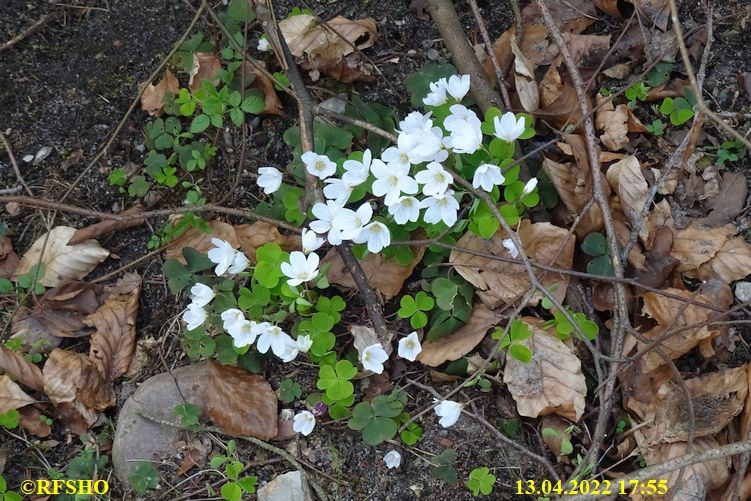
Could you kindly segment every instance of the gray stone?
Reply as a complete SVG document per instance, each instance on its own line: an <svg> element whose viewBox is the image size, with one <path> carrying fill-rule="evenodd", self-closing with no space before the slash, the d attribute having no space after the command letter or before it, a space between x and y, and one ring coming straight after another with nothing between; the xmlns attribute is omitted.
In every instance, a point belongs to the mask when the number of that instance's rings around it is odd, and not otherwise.
<svg viewBox="0 0 751 501"><path fill-rule="evenodd" d="M751 282L743 281L741 282L737 282L735 286L735 294L737 299L741 302L746 302L751 300Z"/></svg>
<svg viewBox="0 0 751 501"><path fill-rule="evenodd" d="M312 494L307 482L302 477L301 471L292 471L276 477L257 491L258 501L313 501Z"/></svg>

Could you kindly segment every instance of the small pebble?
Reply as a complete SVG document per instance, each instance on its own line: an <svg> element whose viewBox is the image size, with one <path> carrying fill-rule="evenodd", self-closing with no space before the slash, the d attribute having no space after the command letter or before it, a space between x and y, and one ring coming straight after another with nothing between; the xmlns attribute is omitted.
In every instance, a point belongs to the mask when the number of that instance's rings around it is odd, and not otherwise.
<svg viewBox="0 0 751 501"><path fill-rule="evenodd" d="M745 281L736 283L735 289L735 294L737 299L741 302L746 302L751 300L751 282Z"/></svg>
<svg viewBox="0 0 751 501"><path fill-rule="evenodd" d="M433 48L431 48L427 50L426 54L428 59L433 60L434 60L438 59L439 55L438 51Z"/></svg>
<svg viewBox="0 0 751 501"><path fill-rule="evenodd" d="M22 159L24 162L29 163L33 161L34 160L34 156L32 155L27 155L22 158Z"/></svg>

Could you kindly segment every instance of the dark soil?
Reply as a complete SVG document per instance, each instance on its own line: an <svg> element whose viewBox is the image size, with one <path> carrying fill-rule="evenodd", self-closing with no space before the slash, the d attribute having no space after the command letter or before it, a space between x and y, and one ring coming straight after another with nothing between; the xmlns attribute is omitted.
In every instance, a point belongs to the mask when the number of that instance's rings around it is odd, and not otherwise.
<svg viewBox="0 0 751 501"><path fill-rule="evenodd" d="M0 126L11 144L26 182L37 197L59 202L69 189L65 203L100 211L120 211L134 202L111 188L106 179L112 168L143 161L143 127L149 117L138 108L128 119L103 161L94 165L78 183L74 183L125 114L139 88L179 39L194 13L188 2L124 0L97 3L93 8L73 0L67 8L46 2L7 0L0 5L0 42L21 32L47 12L60 14L37 33L0 54ZM286 446L325 474L311 473L335 500L473 499L463 482L471 469L490 465L498 479L492 499L511 499L518 480L547 478L540 466L501 444L477 422L465 417L447 431L441 428L432 412L423 419L425 436L415 449L425 458L451 447L456 449L459 482L451 487L431 475L426 462L405 452L401 469L387 470L381 458L392 446L369 447L342 423L319 426L314 434ZM406 109L404 79L430 60L447 63L450 59L432 22L418 19L405 1L375 0L364 2L310 2L315 13L326 19L338 14L352 18L374 16L381 32L377 44L366 52L386 75L370 83L353 85L364 99ZM239 168L243 170L240 184L225 205L244 206L258 193L251 177L244 175L262 165L285 165L292 157L280 136L298 120L294 103L284 97L285 116L260 119L248 139L245 165L238 165L237 148L224 146L205 183L207 200L221 199ZM179 346L179 334L172 323L184 304L169 293L162 275L160 258L154 257L133 267L143 278L138 326L139 339L155 338L148 365L136 378L122 382L123 397L132 392L138 383L170 366L188 363ZM738 86L736 74L751 70L751 24L749 8L740 0L724 5L715 28L716 38L706 83L717 108L730 112L749 112L749 97ZM27 443L0 431L0 471L13 489L25 478L48 478L40 455L54 468L63 471L81 448L80 441L55 424L51 438L60 443L44 450L33 437ZM113 255L88 278L105 275L144 255L153 228L140 227L99 239ZM19 255L45 230L33 210L24 209L12 216L0 207L0 220L7 224ZM266 452L240 444L242 460L259 465L250 470L262 483L289 469ZM476 399L473 411L498 425L508 406L501 392L484 394L469 388L462 400ZM219 477L199 473L165 496L169 486L186 480L165 474L161 489L147 499L169 499L201 489ZM491 37L495 38L510 26L513 19L505 4L480 2L488 14L487 22ZM556 463L537 438L536 420L526 420L520 433L520 444ZM0 189L17 185L5 151L0 156ZM133 498L127 487L118 483L108 466L98 475L111 481L113 499ZM468 34L480 40L470 9L460 1L457 7ZM422 409L433 396L411 387L410 411ZM59 213L54 223L80 227L92 223L91 219ZM20 160L48 145L53 153L37 166ZM315 378L304 370L297 377L305 394L314 390ZM336 92L352 88L324 78L314 85ZM160 207L180 205L180 194L164 194ZM210 36L217 31L204 18L198 27ZM282 17L296 3L284 1L276 5ZM274 365L267 375L274 382L285 378ZM238 145L242 137L233 129L230 143ZM329 94L313 89L315 98L326 99ZM107 413L114 426L118 409ZM111 434L110 424L96 431ZM749 230L748 214L740 224ZM396 87L397 96L384 81ZM621 22L610 19L617 30ZM3 326L11 312L4 312ZM410 368L419 376L418 365ZM153 221L155 229L164 221Z"/></svg>

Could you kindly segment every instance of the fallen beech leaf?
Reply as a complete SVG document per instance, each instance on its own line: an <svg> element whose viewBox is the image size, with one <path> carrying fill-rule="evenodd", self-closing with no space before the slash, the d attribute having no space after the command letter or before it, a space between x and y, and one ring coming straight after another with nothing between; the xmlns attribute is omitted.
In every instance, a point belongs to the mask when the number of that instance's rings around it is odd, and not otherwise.
<svg viewBox="0 0 751 501"><path fill-rule="evenodd" d="M44 391L44 386L42 372L37 366L27 360L20 354L0 344L0 370L14 377L16 381L36 391Z"/></svg>
<svg viewBox="0 0 751 501"><path fill-rule="evenodd" d="M174 95L178 93L179 89L179 82L168 68L162 78L156 85L149 83L141 96L141 104L142 110L147 111L150 115L158 117L162 115L164 106L164 99L166 94Z"/></svg>
<svg viewBox="0 0 751 501"><path fill-rule="evenodd" d="M97 422L100 415L98 411L90 408L78 401L66 402L56 405L55 410L55 414L58 419L65 423L68 429L75 434L80 435L88 432L91 426Z"/></svg>
<svg viewBox="0 0 751 501"><path fill-rule="evenodd" d="M683 272L697 270L699 266L711 260L730 238L734 236L737 231L734 225L730 224L717 228L708 228L693 224L688 227L674 233L673 244L671 255L680 261L678 271Z"/></svg>
<svg viewBox="0 0 751 501"><path fill-rule="evenodd" d="M228 435L237 436L252 436L265 440L269 440L277 435L277 401L276 394L263 376L250 373L239 367L221 365L209 360L207 364L207 381L204 387L203 400L206 413L211 420Z"/></svg>
<svg viewBox="0 0 751 501"><path fill-rule="evenodd" d="M520 300L530 287L531 283L525 267L521 264L500 261L453 250L450 256L450 262L459 274L475 286L479 298L492 310L502 304L512 304ZM548 223L531 223L526 219L521 221L517 234L528 257L533 261L543 264L568 269L572 268L575 238L564 229ZM507 237L504 231L499 230L490 241L468 232L458 240L457 246L499 256L510 256L501 242ZM560 302L564 300L569 281L569 276L548 272L542 279L542 285L548 289L558 285L553 294ZM529 305L536 305L543 295L538 290L529 301Z"/></svg>
<svg viewBox="0 0 751 501"><path fill-rule="evenodd" d="M581 33L597 19L597 15L594 3L590 0L556 0L558 1L547 2L547 6L556 24L560 29L562 33L572 32L573 33ZM542 15L536 2L530 2L522 11L522 16L525 21L543 24Z"/></svg>
<svg viewBox="0 0 751 501"><path fill-rule="evenodd" d="M540 98L537 83L535 79L535 69L519 48L513 37L510 40L512 51L514 55L514 79L517 95L524 110L528 112L534 112L538 110L540 106Z"/></svg>
<svg viewBox="0 0 751 501"><path fill-rule="evenodd" d="M379 339L373 328L365 326L350 325L349 330L353 337L353 345L360 355L365 348L374 344L381 344L384 350L387 354L391 354L393 348L391 342L394 336L394 333L389 331L388 339Z"/></svg>
<svg viewBox="0 0 751 501"><path fill-rule="evenodd" d="M258 221L251 224L235 225L233 228L241 249L248 257L251 261L255 261L256 249L267 243L274 243L279 245L283 250L287 251L298 250L301 246L301 241L300 236L295 234L289 235L282 235L274 225L263 221Z"/></svg>
<svg viewBox="0 0 751 501"><path fill-rule="evenodd" d="M544 442L548 447L555 457L560 456L562 452L563 439L571 440L571 431L568 429L570 425L569 422L556 415L547 415L542 417L539 427L542 431L542 438ZM546 429L554 430L557 433L545 433Z"/></svg>
<svg viewBox="0 0 751 501"><path fill-rule="evenodd" d="M666 32L669 16L669 4L667 0L628 0L633 3L644 17L646 23L651 26L657 26L662 32Z"/></svg>
<svg viewBox="0 0 751 501"><path fill-rule="evenodd" d="M109 252L101 247L96 240L90 240L74 245L67 245L70 239L76 231L75 227L57 226L47 234L43 235L37 239L31 247L23 256L15 272L16 276L27 273L39 262L45 265L45 274L38 282L47 287L55 287L67 280L79 280L85 276L109 256Z"/></svg>
<svg viewBox="0 0 751 501"><path fill-rule="evenodd" d="M45 422L41 420L42 412L33 405L28 405L19 409L19 426L38 437L46 437L50 435L51 431L51 427Z"/></svg>
<svg viewBox="0 0 751 501"><path fill-rule="evenodd" d="M614 107L612 101L603 102L606 98L598 94L597 99L598 109L595 116L595 124L598 130L604 131L600 138L605 146L611 150L620 150L628 146L629 142L627 135L629 115L627 105L620 105Z"/></svg>
<svg viewBox="0 0 751 501"><path fill-rule="evenodd" d="M607 178L611 187L619 196L623 210L628 219L631 224L635 224L638 220L640 214L648 196L648 186L641 168L639 161L634 156L630 156L611 165L607 171Z"/></svg>
<svg viewBox="0 0 751 501"><path fill-rule="evenodd" d="M595 0L595 6L605 12L615 17L620 18L622 17L619 10L617 6L619 0Z"/></svg>
<svg viewBox="0 0 751 501"><path fill-rule="evenodd" d="M545 74L542 81L540 83L540 91L541 101L543 109L547 108L549 106L559 98L563 92L563 88L564 86L560 75L555 66L551 65Z"/></svg>
<svg viewBox="0 0 751 501"><path fill-rule="evenodd" d="M212 220L208 222L209 228L208 234L191 226L182 236L172 241L165 250L165 257L175 259L182 264L187 264L181 250L186 247L190 247L203 254L207 254L208 250L214 247L210 240L213 238L218 238L229 242L233 248L238 248L240 245L233 226L225 222L217 220Z"/></svg>
<svg viewBox="0 0 751 501"><path fill-rule="evenodd" d="M751 246L740 236L735 236L726 241L710 261L701 265L698 271L698 275L701 279L705 280L715 276L728 283L742 279L751 273Z"/></svg>
<svg viewBox="0 0 751 501"><path fill-rule="evenodd" d="M104 300L101 296L102 286L84 282L68 282L60 286L50 289L40 298L31 310L22 309L13 317L12 330L14 337L21 338L26 346L32 346L37 340L48 341L51 336L58 337L84 337L92 333L84 327L84 318L98 309Z"/></svg>
<svg viewBox="0 0 751 501"><path fill-rule="evenodd" d="M422 350L416 359L427 366L436 367L447 361L457 360L471 351L481 342L488 330L498 324L501 318L482 303L475 303L469 322L450 335L422 343Z"/></svg>
<svg viewBox="0 0 751 501"><path fill-rule="evenodd" d="M743 172L725 172L722 176L720 187L720 192L713 198L709 204L710 212L707 217L700 221L705 225L715 227L730 223L743 209L747 196L747 183Z"/></svg>
<svg viewBox="0 0 751 501"><path fill-rule="evenodd" d="M560 96L548 106L542 109L540 113L549 121L557 127L561 128L581 122L581 112L575 90L572 86L564 83L560 90ZM581 129L581 125L578 126L577 131Z"/></svg>
<svg viewBox="0 0 751 501"><path fill-rule="evenodd" d="M103 410L115 404L114 390L111 385L103 379L96 366L89 358L81 354L56 348L50 354L43 368L44 390L50 401L56 404L72 402L77 402L89 409Z"/></svg>
<svg viewBox="0 0 751 501"><path fill-rule="evenodd" d="M85 318L84 324L97 330L91 337L89 358L93 361L102 377L109 382L122 375L127 371L132 359L135 344L136 330L135 325L139 303L140 277L135 273L129 273L124 276L113 286L107 288L108 297L99 309Z"/></svg>
<svg viewBox="0 0 751 501"><path fill-rule="evenodd" d="M343 83L350 83L356 81L360 81L369 82L375 80L374 67L369 63L362 60L361 55L357 53L353 53L345 56L338 60L333 60L318 58L309 63L310 74L312 81L317 81L321 72Z"/></svg>
<svg viewBox="0 0 751 501"><path fill-rule="evenodd" d="M214 76L221 68L221 60L215 55L211 53L197 52L193 54L193 64L189 76L189 87L191 91L199 90L204 80L210 81L215 87L221 81Z"/></svg>
<svg viewBox="0 0 751 501"><path fill-rule="evenodd" d="M571 33L562 33L576 66L583 69L596 69L608 53L611 39L610 35L586 35Z"/></svg>
<svg viewBox="0 0 751 501"><path fill-rule="evenodd" d="M5 236L5 237L0 238L0 278L11 277L15 269L16 269L20 259L17 253L13 250L11 241L9 237Z"/></svg>
<svg viewBox="0 0 751 501"><path fill-rule="evenodd" d="M628 76L632 74L631 64L627 63L618 63L604 70L603 69L603 73L610 78L617 80L622 80Z"/></svg>
<svg viewBox="0 0 751 501"><path fill-rule="evenodd" d="M405 280L410 276L415 268L421 261L425 252L425 246L412 247L415 257L407 266L400 265L396 259L386 259L380 254L368 254L360 263L371 286L382 294L384 299L388 300L396 296L402 288ZM341 258L336 250L331 248L321 261L321 266L331 264L327 277L330 283L349 288L357 288L355 283ZM411 236L416 239L423 238L423 234L417 232Z"/></svg>
<svg viewBox="0 0 751 501"><path fill-rule="evenodd" d="M99 236L124 230L133 227L144 225L145 219L132 219L127 221L105 220L77 230L68 242L68 245L74 245ZM144 207L138 204L118 214L119 215L131 215L143 211Z"/></svg>
<svg viewBox="0 0 751 501"><path fill-rule="evenodd" d="M687 304L682 301L651 292L645 292L639 295L643 300L642 315L646 315L655 320L658 325L643 334L651 341L661 338L667 330L684 329L679 332L663 340L660 345L664 353L671 359L676 359L701 344L703 340L715 337L720 334L720 327L716 326L690 327L705 322L714 311L694 304ZM732 302L733 297L728 285L713 281L708 283L705 287L718 286L717 290L711 292L696 294L689 291L672 288L665 289L675 295L716 306L726 310ZM640 365L645 374L664 364L663 360L655 351L650 351L642 357ZM639 347L645 346L639 341Z"/></svg>
<svg viewBox="0 0 751 501"><path fill-rule="evenodd" d="M522 343L530 349L534 358L527 364L507 355L503 379L516 403L518 414L527 417L537 417L550 414L556 414L575 422L579 420L584 412L587 389L586 382L581 369L581 363L572 349L555 336L541 329L542 322L533 317L522 317L520 320L526 323L534 334Z"/></svg>
<svg viewBox="0 0 751 501"><path fill-rule="evenodd" d="M28 405L36 403L36 400L24 392L19 385L14 382L6 375L0 375L0 414L3 414L11 410L18 409Z"/></svg>

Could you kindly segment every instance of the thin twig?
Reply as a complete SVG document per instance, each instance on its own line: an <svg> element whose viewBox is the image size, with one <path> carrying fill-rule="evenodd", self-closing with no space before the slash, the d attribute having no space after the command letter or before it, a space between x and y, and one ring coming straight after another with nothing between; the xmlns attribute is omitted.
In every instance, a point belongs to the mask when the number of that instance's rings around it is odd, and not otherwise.
<svg viewBox="0 0 751 501"><path fill-rule="evenodd" d="M0 45L0 52L10 48L37 32L46 24L50 21L60 16L62 11L58 11L50 13L44 15L26 30Z"/></svg>
<svg viewBox="0 0 751 501"><path fill-rule="evenodd" d="M341 114L319 105L315 105L313 110L315 114L328 117L336 120L354 125L374 133L396 144L398 138L396 135L388 132L370 123Z"/></svg>
<svg viewBox="0 0 751 501"><path fill-rule="evenodd" d="M479 9L476 0L467 0L472 11L479 28L487 54L490 59L494 69L505 108L507 111L511 110L511 102L506 85L504 72L499 63L486 26Z"/></svg>
<svg viewBox="0 0 751 501"><path fill-rule="evenodd" d="M4 134L0 130L0 139L2 142L11 164L13 170L19 183L21 184L29 196L33 197L34 195L30 188L26 183L21 173L16 159L10 144Z"/></svg>

